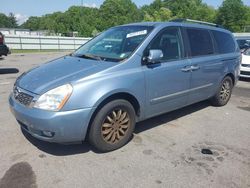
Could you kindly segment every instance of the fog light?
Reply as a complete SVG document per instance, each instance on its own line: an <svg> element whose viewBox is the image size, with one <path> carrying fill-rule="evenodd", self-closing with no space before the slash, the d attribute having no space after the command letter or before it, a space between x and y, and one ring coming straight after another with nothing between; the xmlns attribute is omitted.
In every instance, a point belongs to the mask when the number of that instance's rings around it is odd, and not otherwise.
<svg viewBox="0 0 250 188"><path fill-rule="evenodd" d="M53 137L54 136L54 132L46 131L42 131L43 135L47 137Z"/></svg>

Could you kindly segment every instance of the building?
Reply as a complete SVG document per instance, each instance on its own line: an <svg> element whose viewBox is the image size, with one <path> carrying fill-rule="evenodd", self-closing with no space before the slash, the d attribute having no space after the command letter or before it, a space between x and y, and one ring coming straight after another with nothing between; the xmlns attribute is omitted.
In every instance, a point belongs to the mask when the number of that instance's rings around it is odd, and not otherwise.
<svg viewBox="0 0 250 188"><path fill-rule="evenodd" d="M45 36L50 35L50 32L46 30L32 31L29 29L12 28L11 28L0 28L0 32L4 34L5 35L19 35L26 36L24 35L29 36Z"/></svg>

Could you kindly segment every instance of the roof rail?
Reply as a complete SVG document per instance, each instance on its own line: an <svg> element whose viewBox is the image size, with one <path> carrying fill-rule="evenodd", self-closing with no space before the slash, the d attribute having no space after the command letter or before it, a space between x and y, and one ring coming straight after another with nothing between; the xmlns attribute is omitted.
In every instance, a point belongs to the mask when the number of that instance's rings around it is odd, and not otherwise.
<svg viewBox="0 0 250 188"><path fill-rule="evenodd" d="M223 26L213 23L201 21L189 19L175 19L170 21L171 22L188 22L200 24L211 26L218 27L219 28L223 28Z"/></svg>

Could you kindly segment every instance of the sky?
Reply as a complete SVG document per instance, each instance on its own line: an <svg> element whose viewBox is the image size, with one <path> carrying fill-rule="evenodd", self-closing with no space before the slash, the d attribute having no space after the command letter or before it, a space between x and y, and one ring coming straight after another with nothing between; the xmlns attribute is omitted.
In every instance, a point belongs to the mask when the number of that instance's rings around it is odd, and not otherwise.
<svg viewBox="0 0 250 188"><path fill-rule="evenodd" d="M4 13L8 15L10 12L14 13L17 19L19 24L20 24L27 20L29 16L40 16L45 14L52 13L58 11L66 11L70 6L77 5L81 5L82 2L84 6L94 7L98 7L102 4L104 0L0 0L0 13ZM207 3L207 4L215 7L219 7L223 1L224 0L203 0L203 2ZM149 4L153 2L153 0L132 0L133 2L137 4L137 6L142 6L146 4ZM244 4L250 6L250 0L243 0Z"/></svg>

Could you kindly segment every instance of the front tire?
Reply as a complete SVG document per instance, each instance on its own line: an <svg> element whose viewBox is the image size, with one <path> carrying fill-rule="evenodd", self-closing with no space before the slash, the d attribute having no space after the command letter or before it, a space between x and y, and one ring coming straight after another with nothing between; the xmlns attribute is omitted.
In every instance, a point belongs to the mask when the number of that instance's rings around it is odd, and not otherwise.
<svg viewBox="0 0 250 188"><path fill-rule="evenodd" d="M231 97L233 86L233 82L231 78L232 77L226 76L221 83L220 87L219 88L219 89L214 97L212 97L210 101L211 101L212 105L217 106L223 106L227 104Z"/></svg>
<svg viewBox="0 0 250 188"><path fill-rule="evenodd" d="M135 124L135 111L132 105L128 101L124 100L115 100L108 103L99 110L96 115L91 125L88 137L91 144L97 149L102 152L106 152L114 150L119 148L123 146L128 142L132 135L134 130Z"/></svg>

